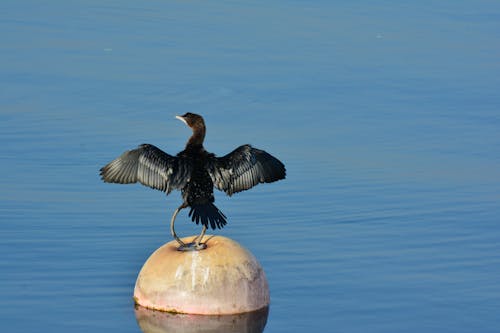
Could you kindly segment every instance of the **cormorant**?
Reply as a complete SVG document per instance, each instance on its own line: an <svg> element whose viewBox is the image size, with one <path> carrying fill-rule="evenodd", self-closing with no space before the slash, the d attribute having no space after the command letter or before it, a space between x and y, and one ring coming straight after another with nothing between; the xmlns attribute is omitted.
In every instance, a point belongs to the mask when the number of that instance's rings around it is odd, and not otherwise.
<svg viewBox="0 0 500 333"><path fill-rule="evenodd" d="M284 164L265 151L255 148L248 144L242 145L223 157L217 157L213 154L206 151L203 146L206 130L203 118L199 114L187 113L182 116L175 116L192 129L193 133L187 142L185 149L174 156L168 154L151 144L142 144L136 149L127 151L99 170L103 182L125 184L139 182L154 189L160 190L168 194L174 189L181 190L183 202L173 213L170 227L172 235L180 245L180 249L202 249L206 247L201 241L209 224L212 229L221 228L227 223L226 217L214 204L213 186L230 196L235 193L246 190L260 183L269 183L286 178L286 172ZM202 225L202 230L195 243L186 244L179 239L174 230L174 222L179 210L190 206L189 215L194 223Z"/></svg>

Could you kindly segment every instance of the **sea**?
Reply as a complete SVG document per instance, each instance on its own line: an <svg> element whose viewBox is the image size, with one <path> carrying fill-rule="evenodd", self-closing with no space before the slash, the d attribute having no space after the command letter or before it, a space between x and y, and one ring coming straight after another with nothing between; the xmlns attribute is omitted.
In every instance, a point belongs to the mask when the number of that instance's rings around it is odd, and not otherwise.
<svg viewBox="0 0 500 333"><path fill-rule="evenodd" d="M301 1L227 1L5 0L0 2L0 205L0 323L2 332L349 332L500 332L500 3L496 1ZM148 142L173 155L182 150L191 131L174 117L189 112L202 114L208 127L204 148L220 157L247 143L270 153L285 163L288 175L284 181L260 185L230 197L216 190L216 204L228 217L227 227L209 233L232 238L251 252L263 267L270 287L271 305L263 318L230 318L229 323L258 323L257 328L227 324L227 317L196 317L153 313L134 307L133 291L138 272L151 253L170 240L169 219L181 200L179 191L167 195L140 185L103 184L98 170L123 152ZM176 229L180 236L199 234L200 229L189 220L186 209L177 218Z"/></svg>

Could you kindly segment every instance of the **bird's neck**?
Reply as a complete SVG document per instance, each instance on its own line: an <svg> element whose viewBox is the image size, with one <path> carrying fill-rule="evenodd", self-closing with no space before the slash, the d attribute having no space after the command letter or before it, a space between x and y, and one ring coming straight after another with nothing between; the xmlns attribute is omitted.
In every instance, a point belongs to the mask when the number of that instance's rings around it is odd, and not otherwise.
<svg viewBox="0 0 500 333"><path fill-rule="evenodd" d="M205 139L205 134L206 130L204 126L197 126L193 128L193 133L191 137L189 139L186 145L186 148L190 147L201 146L203 145L204 137Z"/></svg>

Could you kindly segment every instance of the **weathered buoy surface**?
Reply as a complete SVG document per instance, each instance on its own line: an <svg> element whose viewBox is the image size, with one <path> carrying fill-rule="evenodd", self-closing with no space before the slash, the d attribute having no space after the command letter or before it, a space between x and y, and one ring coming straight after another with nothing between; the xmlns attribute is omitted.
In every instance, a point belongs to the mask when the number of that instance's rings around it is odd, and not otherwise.
<svg viewBox="0 0 500 333"><path fill-rule="evenodd" d="M134 292L135 303L147 308L163 311L179 313L213 315L234 314L254 311L268 306L270 301L268 284L263 269L253 255L236 242L226 237L208 235L203 238L208 248L198 251L178 251L178 242L172 241L157 249L148 259L141 270L137 279ZM193 241L194 236L181 239L186 243Z"/></svg>

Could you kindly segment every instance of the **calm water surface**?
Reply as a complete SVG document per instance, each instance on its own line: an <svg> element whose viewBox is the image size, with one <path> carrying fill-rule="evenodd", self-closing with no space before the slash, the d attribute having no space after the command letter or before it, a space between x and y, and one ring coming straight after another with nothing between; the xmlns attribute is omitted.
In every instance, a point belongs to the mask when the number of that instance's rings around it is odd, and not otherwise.
<svg viewBox="0 0 500 333"><path fill-rule="evenodd" d="M219 234L235 239L253 252L265 269L270 285L272 302L265 332L498 332L500 328L500 66L500 5L493 1L392 2L300 1L253 2L94 1L1 1L0 6L0 168L0 281L2 332L140 332L131 298L135 279L147 256L169 239L168 219L181 200L178 192L169 196L140 186L116 186L100 183L98 169L126 149L148 141L172 154L182 149L190 131L173 117L189 111L204 114L208 128L206 148L220 156L246 142L273 153L287 164L288 180L258 187L230 198L216 192L217 203L231 221ZM179 234L199 232L183 213L177 220Z"/></svg>

